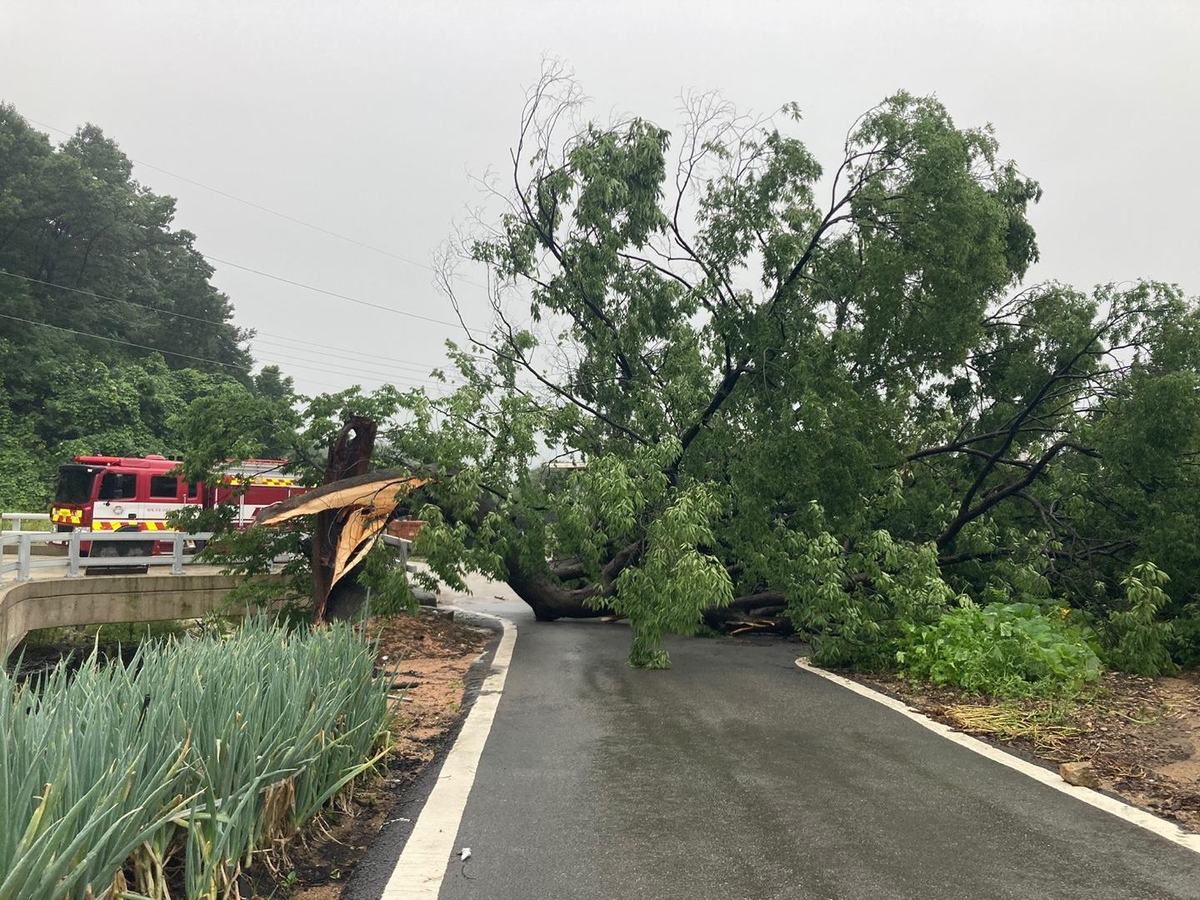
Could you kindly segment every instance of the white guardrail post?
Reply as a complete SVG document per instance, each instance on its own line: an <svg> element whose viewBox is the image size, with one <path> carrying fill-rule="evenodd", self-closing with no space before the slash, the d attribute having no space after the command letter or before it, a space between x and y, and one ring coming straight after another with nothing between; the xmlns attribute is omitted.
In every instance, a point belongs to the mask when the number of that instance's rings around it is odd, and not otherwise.
<svg viewBox="0 0 1200 900"><path fill-rule="evenodd" d="M184 575L183 561L184 535L176 531L173 536L172 551L172 558L171 575Z"/></svg>
<svg viewBox="0 0 1200 900"><path fill-rule="evenodd" d="M78 578L83 576L80 570L81 543L83 532L77 529L70 532L68 538L68 578Z"/></svg>
<svg viewBox="0 0 1200 900"><path fill-rule="evenodd" d="M29 581L32 577L30 573L31 561L32 534L23 532L19 534L18 553L18 560L17 581L22 582Z"/></svg>
<svg viewBox="0 0 1200 900"><path fill-rule="evenodd" d="M398 566L407 572L414 571L409 567L408 560L408 555L411 541L393 536L385 533L382 538L383 542L387 545L396 548L399 552Z"/></svg>

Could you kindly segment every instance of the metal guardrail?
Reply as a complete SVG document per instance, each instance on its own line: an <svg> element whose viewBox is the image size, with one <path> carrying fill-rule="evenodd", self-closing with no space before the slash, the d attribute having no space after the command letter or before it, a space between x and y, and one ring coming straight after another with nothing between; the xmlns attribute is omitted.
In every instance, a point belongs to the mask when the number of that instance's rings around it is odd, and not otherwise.
<svg viewBox="0 0 1200 900"><path fill-rule="evenodd" d="M6 527L5 522L16 522L16 527L10 530L14 531L21 531L24 523L33 521L50 522L50 515L46 513L0 513L0 533L4 532Z"/></svg>
<svg viewBox="0 0 1200 900"><path fill-rule="evenodd" d="M183 576L185 565L193 561L196 554L195 542L212 539L212 532L190 534L174 531L152 532L86 532L78 530L70 532L23 531L0 531L0 581L13 574L17 583L32 580L34 570L62 567L63 557L34 557L32 549L35 544L66 545L67 578L81 577L87 568L138 568L150 566L170 566L170 574ZM169 554L142 556L96 556L96 547L120 543L171 544ZM86 541L92 545L88 557L81 554L81 543ZM1 514L6 518L33 519L29 515ZM193 544L192 551L186 546Z"/></svg>
<svg viewBox="0 0 1200 900"><path fill-rule="evenodd" d="M385 544L399 550L399 559L396 563L408 573L416 571L409 562L409 551L412 543L410 540L401 538L385 533L381 538Z"/></svg>
<svg viewBox="0 0 1200 900"><path fill-rule="evenodd" d="M136 532L96 532L76 530L70 532L3 530L4 522L15 521L19 527L26 521L49 521L49 515L30 513L0 513L0 582L13 575L18 583L32 580L34 570L62 568L63 556L34 557L34 545L66 546L67 578L82 577L87 568L140 568L150 566L170 566L170 575L183 575L185 566L193 561L198 552L197 543L213 538L213 532L185 533L176 531ZM170 552L145 556L97 556L95 549L98 545L136 543L171 544ZM414 571L407 558L411 541L385 534L382 538L384 543L400 550L399 565L409 572ZM89 542L92 548L88 556L81 555L82 542ZM285 555L275 561L280 562L293 558Z"/></svg>

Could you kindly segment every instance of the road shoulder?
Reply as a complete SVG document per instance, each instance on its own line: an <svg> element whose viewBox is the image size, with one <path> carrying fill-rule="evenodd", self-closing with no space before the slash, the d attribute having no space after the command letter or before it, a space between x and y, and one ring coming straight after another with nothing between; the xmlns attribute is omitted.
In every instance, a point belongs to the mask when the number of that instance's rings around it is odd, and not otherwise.
<svg viewBox="0 0 1200 900"><path fill-rule="evenodd" d="M1200 835L1188 832L1175 823L1128 804L1114 796L1084 787L1068 784L1054 770L1019 757L993 744L959 731L916 710L903 701L864 684L812 665L805 656L795 661L802 670L838 685L900 714L949 741L1038 782L1051 789L1067 795L1194 852L1200 853Z"/></svg>

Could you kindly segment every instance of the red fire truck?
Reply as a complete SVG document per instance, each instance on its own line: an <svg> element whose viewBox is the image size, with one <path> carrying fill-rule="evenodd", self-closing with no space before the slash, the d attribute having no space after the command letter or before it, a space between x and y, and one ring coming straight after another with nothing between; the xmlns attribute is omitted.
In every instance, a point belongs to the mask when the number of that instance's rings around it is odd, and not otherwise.
<svg viewBox="0 0 1200 900"><path fill-rule="evenodd" d="M208 508L231 499L238 504L234 523L240 528L248 528L261 508L308 490L281 473L286 460L249 460L227 468L218 483L188 482L177 473L181 466L180 462L153 455L144 457L78 456L71 464L60 466L51 519L57 532L69 532L77 529L92 532L136 530L150 532L168 530L167 514L188 506L201 506Z"/></svg>

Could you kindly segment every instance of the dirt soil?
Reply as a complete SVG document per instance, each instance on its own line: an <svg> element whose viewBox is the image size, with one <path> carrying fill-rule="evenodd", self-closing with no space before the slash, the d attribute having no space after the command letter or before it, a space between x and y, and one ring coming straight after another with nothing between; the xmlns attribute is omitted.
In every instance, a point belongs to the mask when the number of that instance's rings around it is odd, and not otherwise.
<svg viewBox="0 0 1200 900"><path fill-rule="evenodd" d="M1102 790L1117 795L1128 803L1175 822L1190 831L1200 833L1200 671L1190 671L1176 677L1150 678L1108 672L1094 696L1077 703L1045 700L999 701L888 676L856 676L858 681L894 696L931 718L1057 768L1063 762L1091 762Z"/></svg>
<svg viewBox="0 0 1200 900"><path fill-rule="evenodd" d="M391 728L394 749L378 778L359 785L305 835L287 848L288 863L272 871L265 865L257 866L250 876L254 897L299 900L336 900L359 858L378 833L392 805L433 758L447 734L461 716L468 670L480 658L493 632L453 621L424 608L419 615L372 619L369 632L379 636L379 667L395 675L397 683L392 702L394 717Z"/></svg>

